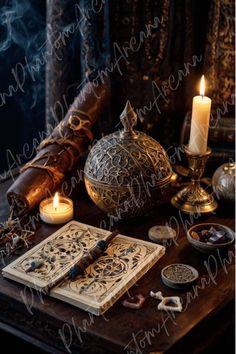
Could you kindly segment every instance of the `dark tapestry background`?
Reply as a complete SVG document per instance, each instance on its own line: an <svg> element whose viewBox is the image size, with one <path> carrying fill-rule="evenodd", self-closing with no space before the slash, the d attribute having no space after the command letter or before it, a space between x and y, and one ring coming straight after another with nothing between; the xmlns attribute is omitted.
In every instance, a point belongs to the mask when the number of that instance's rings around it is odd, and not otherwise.
<svg viewBox="0 0 236 354"><path fill-rule="evenodd" d="M139 116L139 128L158 139L166 147L179 141L181 127L186 112L191 109L192 97L197 94L200 76L204 73L207 79L207 95L213 98L213 111L218 108L212 120L212 126L223 116L233 116L234 74L234 0L184 0L179 1L163 0L135 0L117 1L113 0L87 1L49 1L48 14L48 24L52 25L52 32L73 23L78 30L73 34L78 40L77 33L81 38L81 44L73 48L74 60L61 61L52 57L47 66L48 77L47 84L47 122L53 125L56 117L63 118L62 108L67 109L64 102L70 102L86 80L95 80L110 76L112 92L109 112L100 123L100 131L104 134L114 130L126 100L130 99ZM63 49L65 59L68 54L67 47ZM58 72L68 81L62 80L58 77ZM63 17L56 16L61 10ZM55 105L58 110L52 109ZM73 42L72 37L69 42Z"/></svg>
<svg viewBox="0 0 236 354"><path fill-rule="evenodd" d="M127 98L131 101L139 116L139 128L156 138L166 147L178 142L184 117L187 111L191 109L192 97L198 93L197 83L204 72L207 80L207 95L213 99L213 110L219 108L221 113L215 116L214 123L219 118L233 115L234 73L234 0L126 0L122 1L110 0L47 0L46 38L43 30L45 5L42 1L24 1L39 12L30 20L24 17L25 26L30 33L35 33L31 55L31 60L35 60L35 55L41 53L42 69L34 82L29 75L28 92L42 93L42 99L27 101L27 95L19 90L10 103L0 108L0 114L5 124L1 133L2 151L10 146L14 152L20 151L25 141L32 141L32 137L37 135L39 130L43 130L44 105L42 84L44 71L46 65L46 127L49 132L63 118L71 103L87 80L103 80L106 76L110 76L112 93L109 107L101 120L94 129L96 137L118 129L119 115ZM7 83L8 74L20 56L12 46L2 52L1 60L5 63L2 82L4 88ZM1 162L6 165L6 160L3 155ZM11 0L5 3L22 3ZM21 110L22 104L28 106ZM1 20L2 28L4 21L3 16ZM23 39L28 43L28 36ZM5 58L10 58L7 64ZM0 35L5 39L4 33Z"/></svg>

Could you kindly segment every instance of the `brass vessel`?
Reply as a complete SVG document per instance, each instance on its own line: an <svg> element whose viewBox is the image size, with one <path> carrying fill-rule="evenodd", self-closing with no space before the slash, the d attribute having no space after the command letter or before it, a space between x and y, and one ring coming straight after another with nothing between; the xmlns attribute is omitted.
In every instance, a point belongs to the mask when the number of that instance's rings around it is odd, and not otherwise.
<svg viewBox="0 0 236 354"><path fill-rule="evenodd" d="M128 101L120 117L123 129L104 137L95 144L89 154L85 166L85 184L89 195L96 205L110 215L117 218L124 218L137 216L143 214L167 196L168 187L172 174L172 169L167 154L161 145L154 139L142 132L133 130L133 128L137 121L137 116Z"/></svg>
<svg viewBox="0 0 236 354"><path fill-rule="evenodd" d="M209 213L215 210L218 205L213 196L213 195L203 188L200 184L200 179L204 173L205 167L206 162L209 157L211 153L211 149L208 147L206 153L197 155L192 153L187 146L183 146L188 159L190 172L191 181L188 186L178 192L171 200L172 205L180 210L185 213L198 213L200 214L205 213Z"/></svg>

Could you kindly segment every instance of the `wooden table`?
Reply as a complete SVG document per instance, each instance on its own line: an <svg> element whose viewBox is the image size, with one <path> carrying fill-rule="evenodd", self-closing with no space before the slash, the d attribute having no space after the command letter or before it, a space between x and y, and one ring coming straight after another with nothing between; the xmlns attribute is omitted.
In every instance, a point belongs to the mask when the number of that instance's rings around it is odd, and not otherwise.
<svg viewBox="0 0 236 354"><path fill-rule="evenodd" d="M165 254L148 273L141 278L129 291L130 295L141 293L146 297L145 306L139 310L133 310L122 307L120 300L102 316L97 317L75 307L54 299L40 295L28 288L9 280L0 277L0 328L21 337L51 353L126 353L130 354L153 353L201 353L208 347L210 342L226 332L234 321L233 301L234 297L234 246L223 254L204 256L193 249L186 239L186 229L195 223L204 222L215 222L234 227L234 210L227 210L224 205L214 214L202 217L198 215L184 216L167 203L152 211L148 216L127 221L120 221L118 225L120 232L126 235L148 240L147 234L149 227L158 224L163 225L167 224L176 229L178 236L176 242L168 246ZM180 291L172 290L163 285L160 276L161 269L166 265L177 262L186 263L198 269L200 276L197 284L187 291ZM86 194L77 190L75 194L76 220L96 226L101 226L108 229L111 225L108 218L87 198ZM158 302L149 296L150 290L161 290L165 296L172 295L177 295L182 298L184 311L180 313L157 311ZM32 247L55 231L59 227L51 226L39 222ZM7 201L3 197L7 186L7 182L0 184L1 200L1 221L8 215ZM1 263L7 264L17 257L1 257ZM231 352L226 350L227 354Z"/></svg>

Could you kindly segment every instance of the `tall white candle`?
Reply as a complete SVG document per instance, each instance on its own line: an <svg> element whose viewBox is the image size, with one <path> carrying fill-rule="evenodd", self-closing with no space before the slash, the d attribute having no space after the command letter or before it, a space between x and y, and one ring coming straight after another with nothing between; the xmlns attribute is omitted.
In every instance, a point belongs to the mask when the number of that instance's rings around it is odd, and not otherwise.
<svg viewBox="0 0 236 354"><path fill-rule="evenodd" d="M192 111L192 115L190 135L189 146L189 151L193 154L205 154L207 150L208 133L209 129L209 124L211 105L211 98L204 96L205 86L204 74L201 79L200 88L200 96L196 96L193 98Z"/></svg>

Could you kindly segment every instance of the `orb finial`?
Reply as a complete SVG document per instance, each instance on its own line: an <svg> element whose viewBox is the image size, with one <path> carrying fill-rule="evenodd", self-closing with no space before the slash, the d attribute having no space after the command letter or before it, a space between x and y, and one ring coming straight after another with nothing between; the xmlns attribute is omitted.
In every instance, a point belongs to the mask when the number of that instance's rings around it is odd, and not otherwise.
<svg viewBox="0 0 236 354"><path fill-rule="evenodd" d="M135 126L137 122L137 115L134 111L131 105L129 100L128 100L123 111L120 116L120 119L123 126L124 127L123 132L125 134L131 135L135 135L133 128Z"/></svg>

